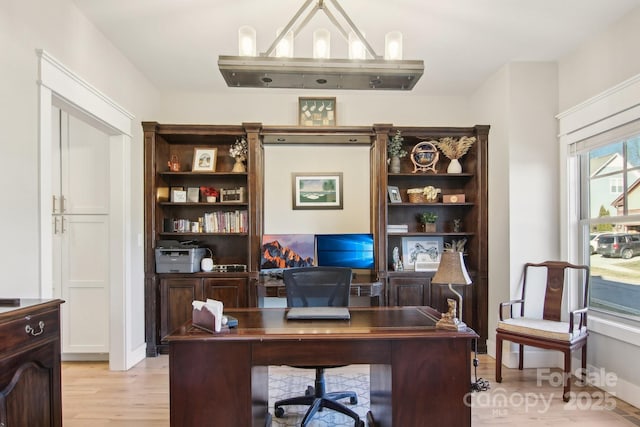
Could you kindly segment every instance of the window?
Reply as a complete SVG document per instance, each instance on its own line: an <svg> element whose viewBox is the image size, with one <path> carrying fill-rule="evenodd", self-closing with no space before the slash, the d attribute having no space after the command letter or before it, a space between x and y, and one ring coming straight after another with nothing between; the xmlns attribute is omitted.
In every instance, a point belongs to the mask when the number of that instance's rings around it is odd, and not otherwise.
<svg viewBox="0 0 640 427"><path fill-rule="evenodd" d="M640 318L640 218L640 134L632 137L585 148L577 153L581 172L580 187L580 223L583 228L588 248L585 248L591 269L590 308L614 313L618 315Z"/></svg>
<svg viewBox="0 0 640 427"><path fill-rule="evenodd" d="M610 193L618 195L619 194L623 191L623 179L621 178L611 178L610 181Z"/></svg>

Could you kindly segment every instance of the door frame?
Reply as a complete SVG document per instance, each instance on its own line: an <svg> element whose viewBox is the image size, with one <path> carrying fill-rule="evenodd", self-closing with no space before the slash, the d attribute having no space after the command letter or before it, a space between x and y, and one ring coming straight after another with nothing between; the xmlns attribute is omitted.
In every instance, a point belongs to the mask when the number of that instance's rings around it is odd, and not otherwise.
<svg viewBox="0 0 640 427"><path fill-rule="evenodd" d="M135 327L144 329L144 325L135 325L132 304L133 297L131 255L131 143L131 132L134 116L74 73L46 52L40 49L36 51L39 59L39 115L40 248L40 297L53 298L52 233L51 215L52 211L51 170L52 139L51 109L54 105L80 118L109 134L110 156L110 192L109 227L110 281L109 304L110 309L109 332L109 366L111 370L127 370L145 357L145 342L133 349L132 336Z"/></svg>

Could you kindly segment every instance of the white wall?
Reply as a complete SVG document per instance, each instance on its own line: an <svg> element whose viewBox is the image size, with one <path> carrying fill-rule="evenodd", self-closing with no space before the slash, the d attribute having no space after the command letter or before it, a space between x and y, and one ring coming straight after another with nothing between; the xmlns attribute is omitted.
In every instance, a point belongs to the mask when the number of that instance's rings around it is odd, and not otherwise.
<svg viewBox="0 0 640 427"><path fill-rule="evenodd" d="M443 97L426 97L414 96L410 93L373 92L365 91L308 91L304 92L293 90L227 88L220 92L199 93L179 92L164 93L162 107L157 116L149 119L166 123L189 123L238 124L242 122L260 122L264 125L297 125L298 96L337 96L337 125L370 126L375 123L392 123L398 126L471 126L476 124L469 121L467 99L459 96Z"/></svg>
<svg viewBox="0 0 640 427"><path fill-rule="evenodd" d="M3 277L0 287L0 295L21 297L40 297L40 273L37 264L39 241L38 194L39 190L38 91L38 58L35 50L41 47L90 84L138 117L153 116L154 106L158 98L158 92L85 18L70 0L3 0L0 4L0 119L3 165L0 169L0 180L3 184L3 202L0 211L0 223L5 224L0 255ZM133 323L138 326L131 332L132 348L144 343L143 253L137 237L143 232L142 132L140 127L134 127L130 154L132 163L131 216L133 220L129 239L133 261L132 284L136 287L134 307L140 307L133 315Z"/></svg>
<svg viewBox="0 0 640 427"><path fill-rule="evenodd" d="M517 62L508 64L496 72L471 98L471 114L475 121L490 123L489 152L489 308L488 319L489 331L488 350L490 354L495 355L495 329L497 322L499 302L520 296L519 281L524 262L538 262L559 257L559 176L557 154L557 131L554 117L557 112L557 69L554 63ZM524 358L529 366L544 365L549 363L534 356ZM513 354L506 353L503 361L508 366L513 366Z"/></svg>
<svg viewBox="0 0 640 427"><path fill-rule="evenodd" d="M577 50L568 54L559 61L559 111L563 111L636 75L640 69L640 55L638 55L638 42L640 35L640 6L600 34L594 34L592 40L584 44Z"/></svg>
<svg viewBox="0 0 640 427"><path fill-rule="evenodd" d="M370 191L369 186L370 168L369 158L370 146L349 147L345 146L301 146L265 146L265 169L264 173L265 191L264 203L265 233L272 234L368 233L372 231L370 225ZM343 172L343 210L292 210L292 172L304 173L319 172Z"/></svg>

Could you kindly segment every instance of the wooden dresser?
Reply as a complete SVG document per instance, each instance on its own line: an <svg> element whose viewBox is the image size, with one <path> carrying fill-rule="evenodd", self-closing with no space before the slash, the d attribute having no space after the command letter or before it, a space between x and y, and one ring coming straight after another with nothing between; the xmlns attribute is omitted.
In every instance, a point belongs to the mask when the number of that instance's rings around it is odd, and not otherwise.
<svg viewBox="0 0 640 427"><path fill-rule="evenodd" d="M19 305L10 307L0 307L0 382L0 426L62 426L60 347L60 305L63 300L22 299Z"/></svg>

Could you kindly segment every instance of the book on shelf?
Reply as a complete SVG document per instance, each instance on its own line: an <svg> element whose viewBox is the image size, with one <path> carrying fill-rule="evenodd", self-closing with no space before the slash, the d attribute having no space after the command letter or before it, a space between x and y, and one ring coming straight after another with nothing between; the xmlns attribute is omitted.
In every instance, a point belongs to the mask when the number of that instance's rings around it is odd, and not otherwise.
<svg viewBox="0 0 640 427"><path fill-rule="evenodd" d="M406 224L388 224L387 227L387 232L392 233L407 233L408 231L408 225Z"/></svg>

